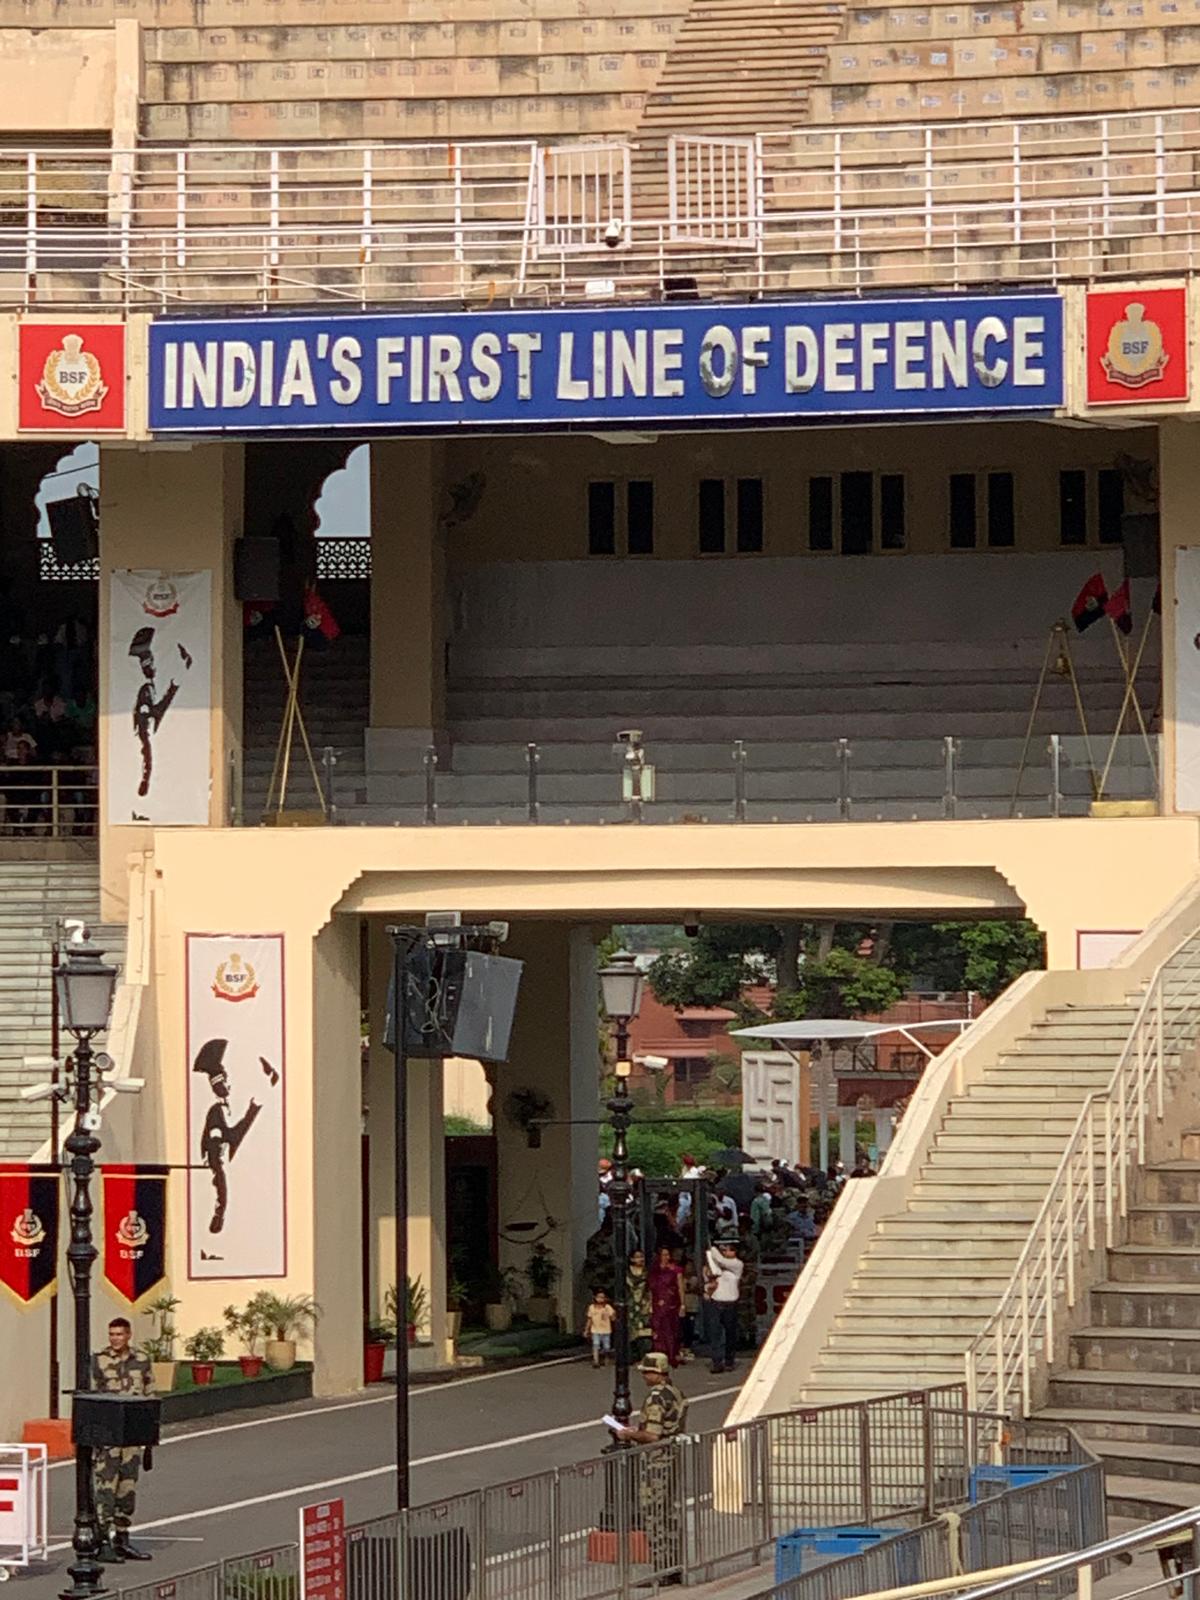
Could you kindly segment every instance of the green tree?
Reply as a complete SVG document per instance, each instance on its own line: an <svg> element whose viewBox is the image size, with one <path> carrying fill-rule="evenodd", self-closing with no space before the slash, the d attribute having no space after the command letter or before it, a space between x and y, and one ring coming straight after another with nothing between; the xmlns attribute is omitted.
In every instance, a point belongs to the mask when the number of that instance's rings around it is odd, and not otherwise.
<svg viewBox="0 0 1200 1600"><path fill-rule="evenodd" d="M1026 918L1021 920L897 924L892 942L890 959L921 987L947 991L974 990L990 1002L1024 972L1045 967L1045 940L1040 928Z"/></svg>
<svg viewBox="0 0 1200 1600"><path fill-rule="evenodd" d="M869 957L835 946L825 957L807 957L800 966L799 986L793 993L776 995L773 1012L775 1020L795 1020L814 1017L850 1018L885 1011L903 996L905 988L904 978L892 968L880 965Z"/></svg>

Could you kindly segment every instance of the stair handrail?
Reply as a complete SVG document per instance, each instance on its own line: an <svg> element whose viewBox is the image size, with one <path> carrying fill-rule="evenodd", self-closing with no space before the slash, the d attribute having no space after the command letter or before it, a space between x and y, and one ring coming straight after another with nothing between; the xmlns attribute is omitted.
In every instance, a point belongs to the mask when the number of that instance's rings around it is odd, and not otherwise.
<svg viewBox="0 0 1200 1600"><path fill-rule="evenodd" d="M1129 1208L1129 1173L1135 1159L1139 1167L1146 1162L1146 1122L1152 1101L1154 1119L1163 1120L1167 1053L1166 986L1188 948L1200 945L1200 934L1193 930L1161 961L1150 980L1106 1089L1087 1094L1010 1278L994 1311L965 1352L968 1405L1008 1414L1019 1399L1021 1416L1032 1410L1034 1370L1039 1350L1053 1360L1057 1296L1061 1284L1068 1313L1074 1309L1080 1288L1079 1239L1086 1237L1086 1260L1096 1251L1098 1212L1102 1204L1104 1249L1111 1249ZM1193 1004L1172 1026L1171 1048L1180 1043L1190 1021L1200 1027L1200 966L1182 992ZM1098 1201L1096 1175L1099 1153L1102 1167L1102 1199Z"/></svg>

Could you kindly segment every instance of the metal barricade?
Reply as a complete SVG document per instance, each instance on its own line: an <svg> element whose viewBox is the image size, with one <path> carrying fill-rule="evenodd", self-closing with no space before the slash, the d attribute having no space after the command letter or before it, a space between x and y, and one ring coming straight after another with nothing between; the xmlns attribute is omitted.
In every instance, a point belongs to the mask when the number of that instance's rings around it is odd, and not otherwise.
<svg viewBox="0 0 1200 1600"><path fill-rule="evenodd" d="M221 1564L219 1579L220 1600L299 1600L299 1549L295 1543L263 1550L250 1555L227 1560ZM161 1595L161 1584L155 1591Z"/></svg>
<svg viewBox="0 0 1200 1600"><path fill-rule="evenodd" d="M224 1600L222 1589L222 1563L214 1563L167 1578L120 1590L121 1600Z"/></svg>

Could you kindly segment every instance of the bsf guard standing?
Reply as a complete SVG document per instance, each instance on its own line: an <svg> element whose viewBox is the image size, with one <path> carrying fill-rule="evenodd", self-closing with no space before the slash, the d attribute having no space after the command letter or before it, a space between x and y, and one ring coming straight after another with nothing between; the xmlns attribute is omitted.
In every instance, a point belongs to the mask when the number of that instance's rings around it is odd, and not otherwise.
<svg viewBox="0 0 1200 1600"><path fill-rule="evenodd" d="M134 1515L138 1474L143 1452L140 1447L108 1447L95 1450L93 1464L96 1513L101 1539L99 1560L106 1564L150 1560L150 1553L131 1543L128 1532ZM152 1368L147 1357L132 1347L130 1321L116 1317L108 1326L109 1347L94 1354L92 1364L92 1380L95 1390L112 1393L147 1394L153 1390Z"/></svg>
<svg viewBox="0 0 1200 1600"><path fill-rule="evenodd" d="M688 1402L671 1378L667 1355L653 1351L644 1356L638 1368L648 1387L637 1426L620 1430L616 1436L633 1444L661 1446L638 1457L638 1497L655 1576L660 1585L680 1584L683 1580L680 1463L673 1443L684 1427Z"/></svg>

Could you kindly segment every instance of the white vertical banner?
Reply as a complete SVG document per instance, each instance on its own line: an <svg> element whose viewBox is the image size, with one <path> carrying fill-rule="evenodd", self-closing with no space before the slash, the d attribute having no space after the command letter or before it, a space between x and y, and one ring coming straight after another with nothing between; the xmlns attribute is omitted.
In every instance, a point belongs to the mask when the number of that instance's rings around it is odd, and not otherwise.
<svg viewBox="0 0 1200 1600"><path fill-rule="evenodd" d="M283 935L238 936L187 935L187 1048L189 1277L195 1279L283 1277L287 1271Z"/></svg>
<svg viewBox="0 0 1200 1600"><path fill-rule="evenodd" d="M1200 548L1177 548L1175 552L1175 595L1174 618L1175 655L1175 717L1175 811L1200 813Z"/></svg>
<svg viewBox="0 0 1200 1600"><path fill-rule="evenodd" d="M122 570L111 572L106 757L108 822L205 825L209 822L212 658L211 572L172 573Z"/></svg>

